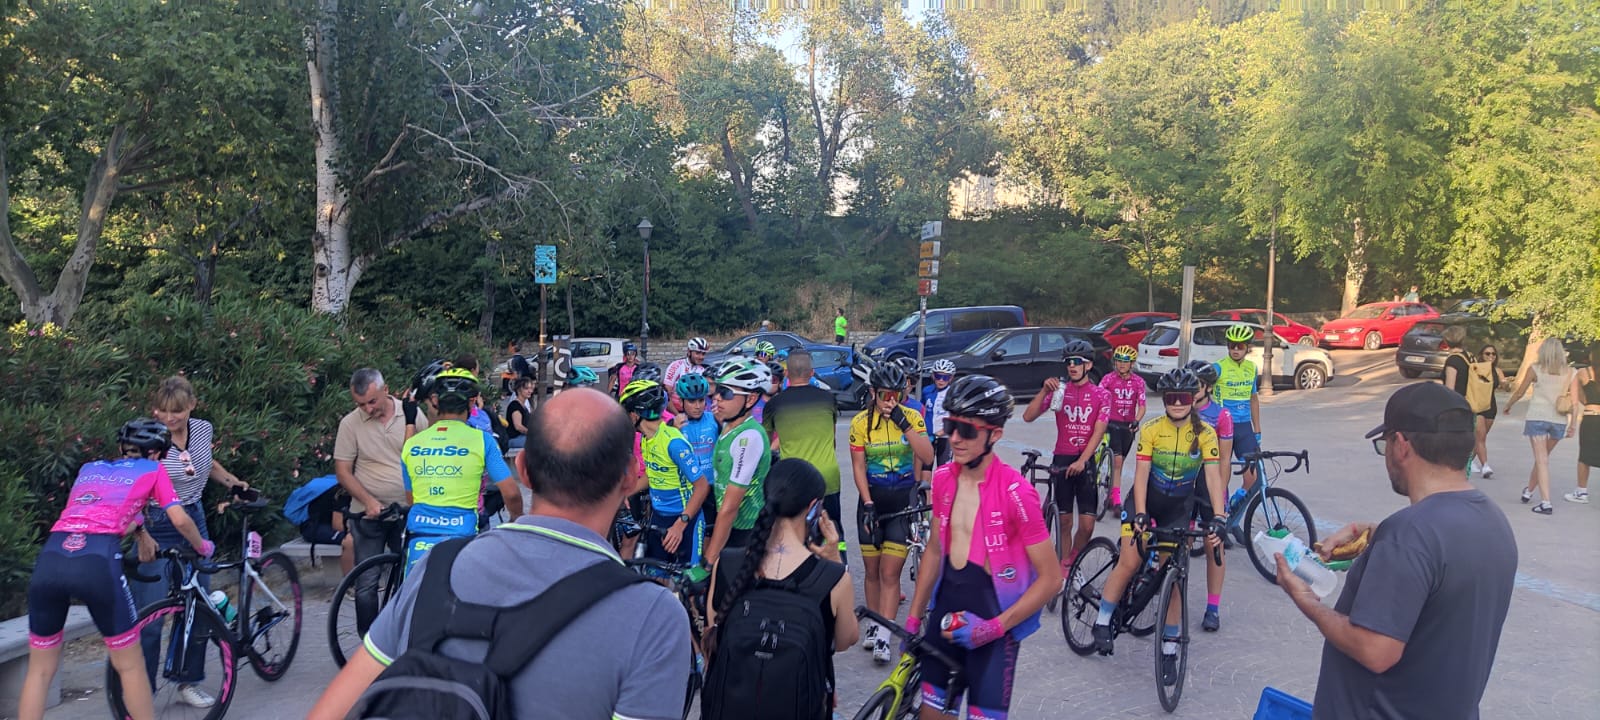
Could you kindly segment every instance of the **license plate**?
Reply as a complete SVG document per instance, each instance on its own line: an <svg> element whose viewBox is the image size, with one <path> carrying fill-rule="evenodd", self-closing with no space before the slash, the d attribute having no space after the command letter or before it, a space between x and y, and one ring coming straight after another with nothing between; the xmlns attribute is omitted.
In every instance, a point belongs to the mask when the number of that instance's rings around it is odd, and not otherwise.
<svg viewBox="0 0 1600 720"><path fill-rule="evenodd" d="M1325 336L1325 339L1330 340L1335 340L1339 339L1339 335L1335 333L1330 333Z"/></svg>
<svg viewBox="0 0 1600 720"><path fill-rule="evenodd" d="M1409 355L1404 358L1406 362L1415 363L1421 364L1425 362L1425 358L1421 356Z"/></svg>
<svg viewBox="0 0 1600 720"><path fill-rule="evenodd" d="M1144 370L1148 371L1153 369L1153 365L1150 363L1138 363L1138 367L1140 370Z"/></svg>

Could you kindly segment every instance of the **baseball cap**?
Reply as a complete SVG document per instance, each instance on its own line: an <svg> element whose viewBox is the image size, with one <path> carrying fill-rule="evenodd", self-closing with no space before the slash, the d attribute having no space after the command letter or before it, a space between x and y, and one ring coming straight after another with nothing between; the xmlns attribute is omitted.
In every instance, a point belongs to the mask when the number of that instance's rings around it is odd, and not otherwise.
<svg viewBox="0 0 1600 720"><path fill-rule="evenodd" d="M1384 413L1384 422L1366 434L1364 438L1373 439L1391 431L1408 432L1473 432L1475 422L1473 413L1464 397L1439 383L1421 382L1404 387L1392 394L1387 402Z"/></svg>

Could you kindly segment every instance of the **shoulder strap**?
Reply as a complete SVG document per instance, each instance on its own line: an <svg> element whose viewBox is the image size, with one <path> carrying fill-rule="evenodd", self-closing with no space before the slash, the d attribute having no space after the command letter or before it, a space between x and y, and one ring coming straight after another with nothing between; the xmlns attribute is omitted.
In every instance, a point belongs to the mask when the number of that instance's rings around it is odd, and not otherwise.
<svg viewBox="0 0 1600 720"><path fill-rule="evenodd" d="M647 578L607 558L558 581L535 598L518 606L501 611L493 624L505 629L496 636L484 664L503 679L513 676L539 654L550 641L568 627L572 621L594 607L602 599L623 588L636 583L647 582Z"/></svg>
<svg viewBox="0 0 1600 720"><path fill-rule="evenodd" d="M831 593L834 587L843 576L845 571L844 565L819 558L817 564L804 580L799 581L796 591L819 600Z"/></svg>
<svg viewBox="0 0 1600 720"><path fill-rule="evenodd" d="M472 538L456 538L436 544L429 553L425 571L427 582L421 583L417 600L413 605L408 647L431 651L449 634L450 618L459 602L451 587L450 576L454 561L461 551Z"/></svg>

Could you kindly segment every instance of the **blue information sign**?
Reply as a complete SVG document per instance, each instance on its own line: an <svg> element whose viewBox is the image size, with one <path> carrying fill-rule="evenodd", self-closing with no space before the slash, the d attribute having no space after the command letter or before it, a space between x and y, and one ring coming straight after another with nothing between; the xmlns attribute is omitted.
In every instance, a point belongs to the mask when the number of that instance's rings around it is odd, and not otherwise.
<svg viewBox="0 0 1600 720"><path fill-rule="evenodd" d="M535 245L535 262L534 279L537 284L555 284L557 280L557 262L556 255L557 247L553 245Z"/></svg>

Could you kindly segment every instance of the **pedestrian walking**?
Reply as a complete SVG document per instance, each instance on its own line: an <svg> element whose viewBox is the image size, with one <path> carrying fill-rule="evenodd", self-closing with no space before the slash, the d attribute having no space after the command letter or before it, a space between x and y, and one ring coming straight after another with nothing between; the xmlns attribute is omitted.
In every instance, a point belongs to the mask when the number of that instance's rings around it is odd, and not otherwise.
<svg viewBox="0 0 1600 720"><path fill-rule="evenodd" d="M1577 471L1577 488L1564 496L1566 500L1576 503L1588 503L1588 481L1591 468L1600 467L1600 340L1589 345L1588 366L1580 370L1576 381L1579 386L1580 398L1583 403L1575 419L1579 426L1577 433L1579 444Z"/></svg>
<svg viewBox="0 0 1600 720"><path fill-rule="evenodd" d="M844 310L841 306L838 310L837 316L834 321L834 328L836 344L846 344L848 326L848 322Z"/></svg>
<svg viewBox="0 0 1600 720"><path fill-rule="evenodd" d="M1527 393L1531 399L1525 418L1524 435L1529 439L1534 461L1529 480L1521 494L1521 501L1528 504L1537 488L1541 501L1531 509L1538 514L1551 515L1549 457L1561 439L1573 436L1577 429L1578 389L1576 374L1568 364L1564 347L1559 339L1549 336L1539 346L1536 362L1525 369L1506 406L1507 413Z"/></svg>

